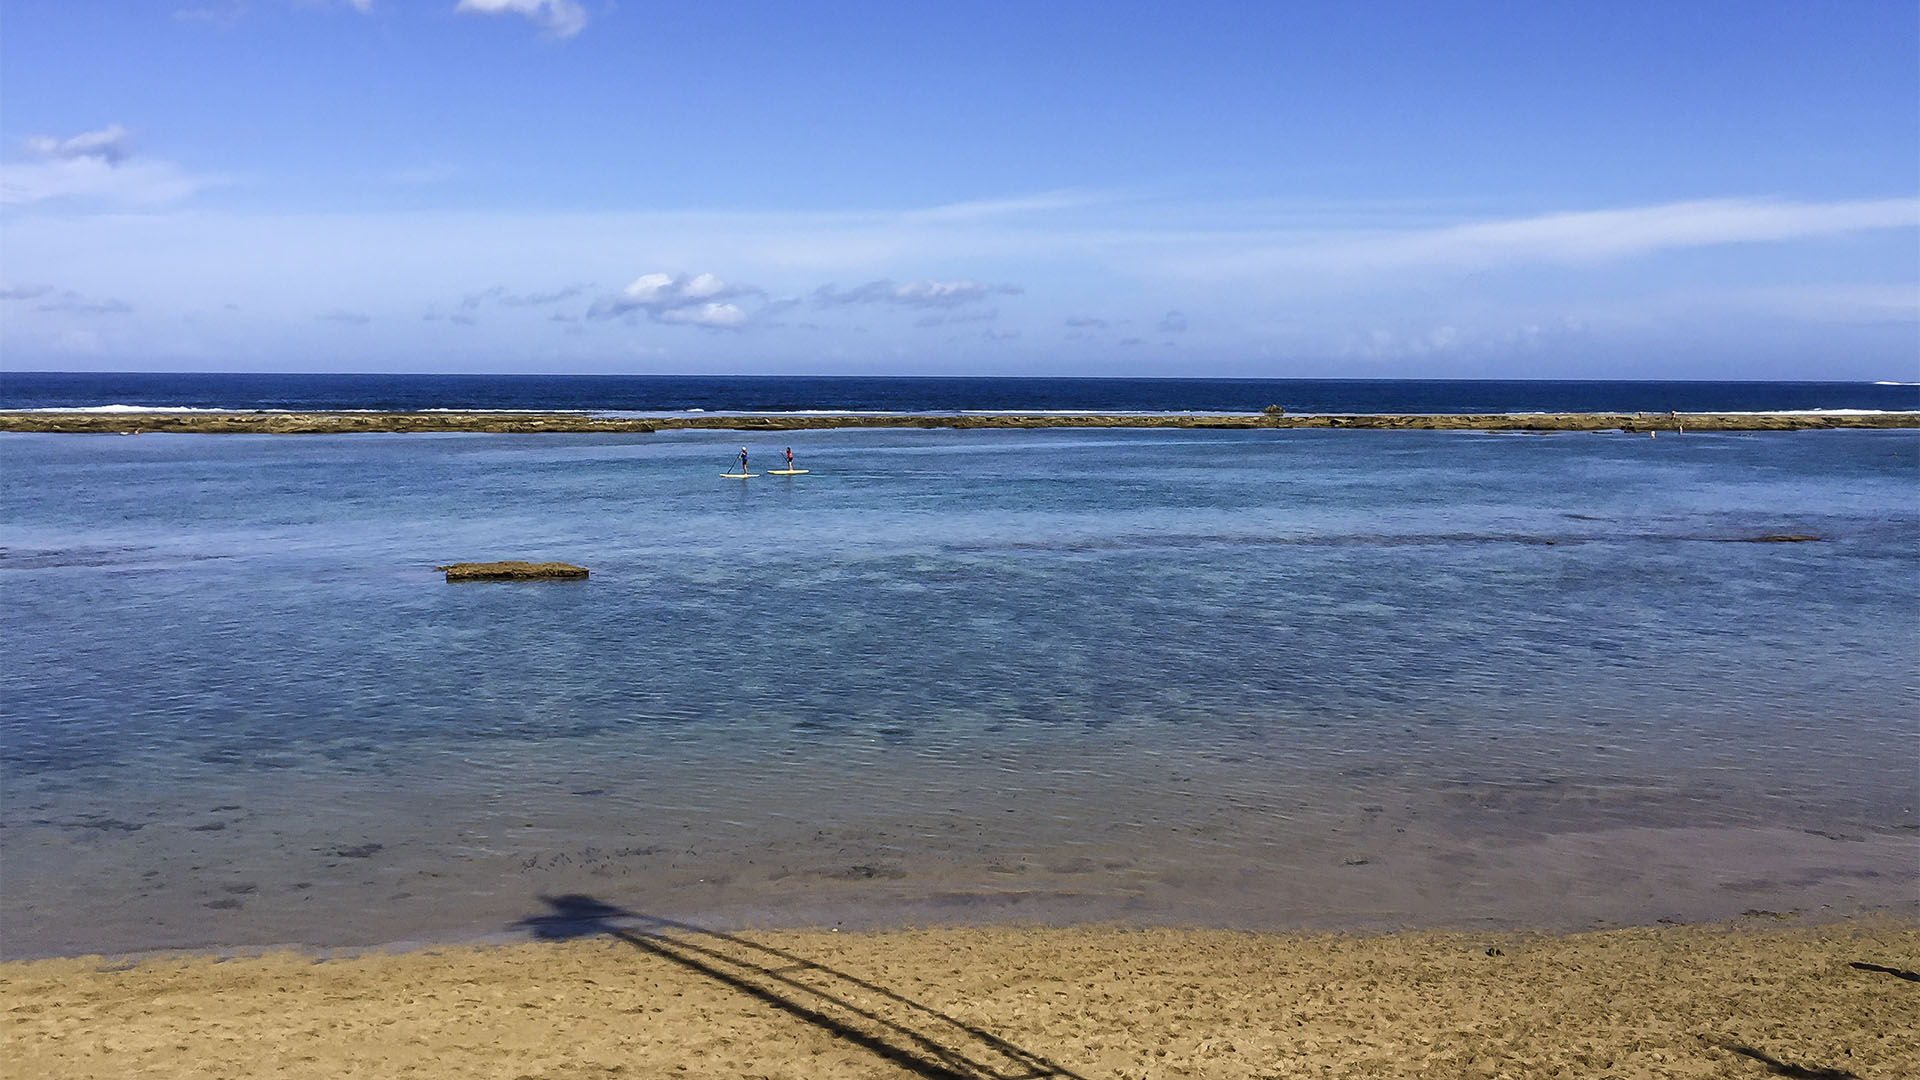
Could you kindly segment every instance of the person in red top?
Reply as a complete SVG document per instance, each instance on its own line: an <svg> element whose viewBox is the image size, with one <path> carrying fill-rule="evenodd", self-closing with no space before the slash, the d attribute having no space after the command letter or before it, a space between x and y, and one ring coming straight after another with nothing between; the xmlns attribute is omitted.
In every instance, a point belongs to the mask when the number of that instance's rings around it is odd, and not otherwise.
<svg viewBox="0 0 1920 1080"><path fill-rule="evenodd" d="M794 467L793 464L793 453L791 447L787 447L785 451L786 467L788 471L792 471Z"/></svg>

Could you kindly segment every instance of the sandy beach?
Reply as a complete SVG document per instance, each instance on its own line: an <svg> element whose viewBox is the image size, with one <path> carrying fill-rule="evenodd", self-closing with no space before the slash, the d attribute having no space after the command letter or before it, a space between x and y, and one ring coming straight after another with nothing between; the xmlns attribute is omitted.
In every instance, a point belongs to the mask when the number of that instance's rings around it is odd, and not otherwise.
<svg viewBox="0 0 1920 1080"><path fill-rule="evenodd" d="M1466 932L1286 935L1209 930L1088 928L715 933L629 918L584 898L560 897L529 943L327 956L288 952L232 957L159 955L128 963L88 956L0 966L1 1052L17 1077L588 1077L593 1076L920 1077L1903 1077L1919 1071L1920 928L1880 918L1801 928L1758 915L1728 925L1616 930L1563 936Z"/></svg>

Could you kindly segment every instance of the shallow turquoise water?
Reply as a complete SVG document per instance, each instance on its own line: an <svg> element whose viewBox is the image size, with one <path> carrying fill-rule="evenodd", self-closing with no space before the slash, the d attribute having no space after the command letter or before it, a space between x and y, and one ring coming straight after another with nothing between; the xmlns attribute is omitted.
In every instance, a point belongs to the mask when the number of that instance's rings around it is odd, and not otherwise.
<svg viewBox="0 0 1920 1080"><path fill-rule="evenodd" d="M1153 879L1144 918L1203 910L1223 871L1367 804L1430 837L1523 837L1611 828L1765 828L1913 838L1920 739L1920 434L1897 432L1633 436L1315 432L845 431L794 436L805 477L720 480L740 437L726 432L641 436L0 436L0 625L7 953L290 940L325 943L486 927L496 908L581 871L689 913L807 919L862 895L789 890L790 877L959 896L1015 863L1077 897L1129 873ZM448 586L435 564L491 558L565 559L593 569L587 583ZM1220 920L1288 923L1298 913L1246 897ZM792 854L788 877L764 870L769 851ZM1749 543L1767 534L1812 534L1817 543ZM412 904L412 914L384 925L368 911ZM1202 798L1174 797L1183 776L1203 778ZM773 464L780 446L752 445L756 471ZM585 850L653 853L595 862Z"/></svg>

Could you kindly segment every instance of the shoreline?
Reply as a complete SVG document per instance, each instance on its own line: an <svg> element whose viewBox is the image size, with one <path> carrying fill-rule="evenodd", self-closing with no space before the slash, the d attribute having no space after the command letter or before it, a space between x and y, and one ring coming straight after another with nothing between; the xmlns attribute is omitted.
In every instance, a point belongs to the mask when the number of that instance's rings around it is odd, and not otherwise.
<svg viewBox="0 0 1920 1080"><path fill-rule="evenodd" d="M239 956L162 954L123 964L95 956L0 963L0 1052L26 1074L58 1078L135 1071L147 1076L254 1075L675 1075L1006 1077L1361 1076L1900 1076L1920 1068L1920 1032L1908 1021L1920 978L1920 925L1874 916L1806 927L1749 918L1729 924L1542 934L1520 932L1274 933L1117 927L722 932L637 917L584 896L548 897L551 915L527 920L535 942L352 953L268 952Z"/></svg>
<svg viewBox="0 0 1920 1080"><path fill-rule="evenodd" d="M1047 413L945 414L760 414L630 417L554 412L183 412L156 410L150 412L0 411L0 432L80 434L189 433L207 434L488 433L647 433L688 430L771 432L860 428L983 429L1046 429L1050 428L1252 430L1326 429L1550 432L1775 431L1920 428L1920 412L1809 413L1805 412L1664 414L1656 413L1351 414Z"/></svg>

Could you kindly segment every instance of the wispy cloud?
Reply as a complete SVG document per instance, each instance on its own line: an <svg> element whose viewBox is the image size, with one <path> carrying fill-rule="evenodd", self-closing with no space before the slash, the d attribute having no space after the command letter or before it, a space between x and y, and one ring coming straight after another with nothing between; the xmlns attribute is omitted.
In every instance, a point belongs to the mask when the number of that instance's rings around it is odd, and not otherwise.
<svg viewBox="0 0 1920 1080"><path fill-rule="evenodd" d="M526 307L541 306L561 302L584 294L588 287L584 284L573 284L551 292L520 294L509 292L505 286L496 286L489 289L463 296L459 302L459 307L463 310L472 311L491 304L509 307Z"/></svg>
<svg viewBox="0 0 1920 1080"><path fill-rule="evenodd" d="M315 316L316 320L356 326L365 325L371 322L371 317L364 313L346 310L337 309L321 313Z"/></svg>
<svg viewBox="0 0 1920 1080"><path fill-rule="evenodd" d="M1733 317L1745 322L1786 319L1804 323L1829 325L1920 324L1920 284L1853 284L1801 284L1680 288L1641 298L1635 306L1636 312L1654 312L1666 317Z"/></svg>
<svg viewBox="0 0 1920 1080"><path fill-rule="evenodd" d="M1728 305L1747 305L1779 315L1788 315L1809 321L1831 323L1920 323L1920 285L1869 284L1858 285L1769 286L1729 291L1725 296Z"/></svg>
<svg viewBox="0 0 1920 1080"><path fill-rule="evenodd" d="M128 155L126 144L130 131L122 125L111 124L106 128L65 138L46 136L31 136L23 140L23 146L32 153L57 160L96 159L108 165L119 165Z"/></svg>
<svg viewBox="0 0 1920 1080"><path fill-rule="evenodd" d="M460 175L460 170L451 164L443 163L433 163L394 169L379 175L379 179L395 184L414 186L422 186L443 183L453 179Z"/></svg>
<svg viewBox="0 0 1920 1080"><path fill-rule="evenodd" d="M69 289L54 298L35 306L34 310L41 312L62 312L85 315L113 315L130 313L135 309L129 304L119 299L92 299Z"/></svg>
<svg viewBox="0 0 1920 1080"><path fill-rule="evenodd" d="M1127 197L1115 192L1092 191L1083 189L1070 189L1030 195L952 203L907 212L904 216L910 220L925 222L965 222L1043 212L1074 209L1124 201Z"/></svg>
<svg viewBox="0 0 1920 1080"><path fill-rule="evenodd" d="M517 14L540 26L555 38L567 38L579 33L588 23L586 11L577 0L459 0L455 10L462 13L488 15Z"/></svg>
<svg viewBox="0 0 1920 1080"><path fill-rule="evenodd" d="M1498 325L1463 325L1451 322L1373 327L1351 331L1334 347L1337 355L1351 359L1375 360L1467 355L1483 353L1536 354L1564 351L1569 344L1590 335L1593 327L1584 319L1576 316L1563 316L1548 320L1536 320Z"/></svg>
<svg viewBox="0 0 1920 1080"><path fill-rule="evenodd" d="M127 302L117 299L94 299L71 289L56 291L53 286L38 283L24 284L7 282L0 284L0 301L42 301L32 306L34 312L51 313L56 312L91 316L129 314L135 309Z"/></svg>
<svg viewBox="0 0 1920 1080"><path fill-rule="evenodd" d="M489 308L528 308L552 305L583 295L590 286L586 284L573 284L548 292L516 293L501 285L466 294L451 304L452 314L448 314L449 304L435 302L422 317L427 321L449 320L461 325L474 325L478 321L477 313Z"/></svg>
<svg viewBox="0 0 1920 1080"><path fill-rule="evenodd" d="M36 135L22 140L22 148L38 160L0 165L0 204L16 205L63 199L97 199L115 203L160 204L180 201L207 187L227 182L226 177L190 174L171 162L138 156L130 149L130 131L121 125L112 124L102 129L67 137Z"/></svg>
<svg viewBox="0 0 1920 1080"><path fill-rule="evenodd" d="M1901 198L1815 203L1753 198L1699 200L1620 209L1565 212L1431 228L1263 236L1258 233L1218 238L1218 243L1174 256L1173 264L1198 276L1237 276L1264 270L1331 271L1349 273L1405 269L1480 270L1509 265L1544 264L1574 265L1626 260L1666 251L1745 243L1774 243L1874 230L1920 227L1920 198Z"/></svg>
<svg viewBox="0 0 1920 1080"><path fill-rule="evenodd" d="M998 319L999 311L996 307L981 310L942 312L932 313L915 318L913 325L924 328L966 323L989 322Z"/></svg>
<svg viewBox="0 0 1920 1080"><path fill-rule="evenodd" d="M1920 198L1891 199L1815 204L1746 199L1703 200L1626 209L1559 213L1509 221L1458 226L1405 237L1379 248L1377 253L1389 259L1455 262L1531 261L1576 262L1628 258L1668 249L1740 243L1772 242L1874 229L1920 226ZM1368 245L1356 248L1364 256Z"/></svg>
<svg viewBox="0 0 1920 1080"><path fill-rule="evenodd" d="M1017 295L1025 290L1015 285L996 285L969 279L949 280L922 280L899 283L882 278L841 291L836 285L820 286L811 296L816 305L828 307L862 304L883 304L921 308L949 308L984 300L995 294Z"/></svg>
<svg viewBox="0 0 1920 1080"><path fill-rule="evenodd" d="M170 13L175 21L204 23L223 30L232 29L248 12L248 0L230 0L225 5L181 8Z"/></svg>
<svg viewBox="0 0 1920 1080"><path fill-rule="evenodd" d="M750 285L728 284L713 274L683 275L652 273L639 277L619 293L599 298L589 307L588 318L607 319L643 313L655 322L693 325L713 329L734 329L748 322L747 311L731 300L761 294L761 290Z"/></svg>
<svg viewBox="0 0 1920 1080"><path fill-rule="evenodd" d="M171 16L175 21L203 23L224 30L232 29L248 14L250 5L247 0L229 0L223 5L209 5L179 8L172 11ZM305 6L316 7L336 6L350 8L361 14L371 14L375 5L375 0L300 0Z"/></svg>

